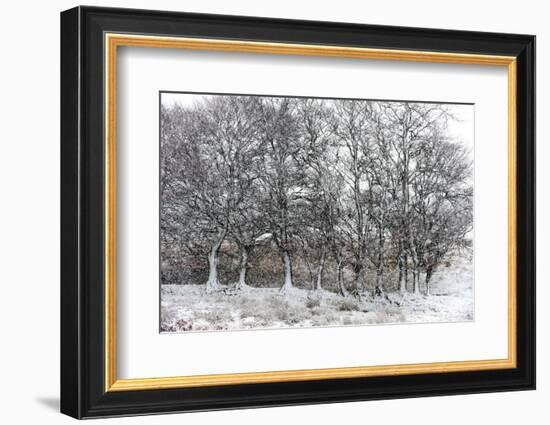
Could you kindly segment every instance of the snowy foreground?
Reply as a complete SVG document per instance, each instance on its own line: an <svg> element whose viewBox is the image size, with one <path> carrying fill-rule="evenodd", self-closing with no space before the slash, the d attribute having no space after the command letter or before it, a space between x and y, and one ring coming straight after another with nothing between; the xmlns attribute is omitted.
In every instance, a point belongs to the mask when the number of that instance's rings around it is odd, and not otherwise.
<svg viewBox="0 0 550 425"><path fill-rule="evenodd" d="M328 291L317 291L295 288L282 294L278 288L249 288L238 290L229 288L222 292L207 294L203 285L162 285L161 294L161 332L207 331L310 327L402 323L454 322L473 320L474 305L472 267L463 267L451 268L435 274L430 295L389 293L386 297L371 298L368 294L359 298L351 296L344 297Z"/></svg>

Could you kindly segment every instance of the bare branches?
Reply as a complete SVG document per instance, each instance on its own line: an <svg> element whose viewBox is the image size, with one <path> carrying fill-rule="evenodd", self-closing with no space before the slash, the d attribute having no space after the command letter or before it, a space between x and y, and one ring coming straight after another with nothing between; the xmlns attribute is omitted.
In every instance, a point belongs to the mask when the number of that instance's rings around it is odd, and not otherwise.
<svg viewBox="0 0 550 425"><path fill-rule="evenodd" d="M219 285L217 270L220 251L225 250L239 261L239 286L244 288L257 245L274 248L280 257L283 289L295 285L294 268L296 256L308 270L308 286L314 279L316 288L324 287L324 272L334 273L337 283L326 283L342 294L347 292L344 280L350 271L357 294L367 289L374 295L396 287L405 288L411 271L414 290L419 291L422 274L427 292L430 279L437 266L454 251L471 246L473 181L471 157L464 147L449 137L448 122L454 119L448 107L439 104L235 96L205 96L202 101L186 107L175 105L161 108L161 249L173 258L178 252L209 264L207 284L214 288ZM399 268L399 284L385 287L386 273Z"/></svg>

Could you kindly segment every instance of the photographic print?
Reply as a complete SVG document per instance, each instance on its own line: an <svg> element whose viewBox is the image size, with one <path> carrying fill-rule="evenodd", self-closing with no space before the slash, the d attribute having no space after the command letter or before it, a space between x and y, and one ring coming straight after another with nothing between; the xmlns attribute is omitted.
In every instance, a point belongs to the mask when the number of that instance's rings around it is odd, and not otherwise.
<svg viewBox="0 0 550 425"><path fill-rule="evenodd" d="M474 320L473 233L473 183L474 104L404 101L160 92L160 332L209 331L468 321Z"/></svg>

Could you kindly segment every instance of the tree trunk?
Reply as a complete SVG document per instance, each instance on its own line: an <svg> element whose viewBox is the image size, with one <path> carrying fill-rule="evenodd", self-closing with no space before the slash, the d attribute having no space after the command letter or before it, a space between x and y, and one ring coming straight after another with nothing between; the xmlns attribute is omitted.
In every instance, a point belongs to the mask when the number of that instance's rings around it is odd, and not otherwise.
<svg viewBox="0 0 550 425"><path fill-rule="evenodd" d="M376 283L375 290L375 294L382 294L383 290L383 272L384 268L383 267L383 263L379 263L377 268Z"/></svg>
<svg viewBox="0 0 550 425"><path fill-rule="evenodd" d="M431 265L427 267L425 281L425 285L426 295L430 295L430 284L431 278L433 274L433 268L435 268Z"/></svg>
<svg viewBox="0 0 550 425"><path fill-rule="evenodd" d="M223 238L220 239L212 245L210 252L208 256L209 268L209 275L208 279L206 283L206 292L212 292L217 290L221 287L218 279L218 269L219 257L218 259L219 250L223 241Z"/></svg>
<svg viewBox="0 0 550 425"><path fill-rule="evenodd" d="M419 274L418 270L414 269L413 272L413 291L415 294L419 294L420 293L419 282Z"/></svg>
<svg viewBox="0 0 550 425"><path fill-rule="evenodd" d="M248 266L248 261L250 248L245 246L244 245L241 249L240 270L239 276L239 280L237 284L237 288L239 289L243 289L247 287L249 287L248 286L246 282L246 277Z"/></svg>
<svg viewBox="0 0 550 425"><path fill-rule="evenodd" d="M292 274L292 264L290 256L287 250L283 250L281 256L283 264L284 272L284 279L283 284L280 291L284 291L293 287Z"/></svg>
<svg viewBox="0 0 550 425"><path fill-rule="evenodd" d="M340 294L345 297L347 294L344 283L343 276L343 267L344 265L342 261L338 261L338 286Z"/></svg>
<svg viewBox="0 0 550 425"><path fill-rule="evenodd" d="M399 276L398 285L399 283L399 291L401 294L405 293L407 288L406 288L405 269L404 261L403 257L404 257L401 253L398 258Z"/></svg>
<svg viewBox="0 0 550 425"><path fill-rule="evenodd" d="M364 268L362 263L357 263L354 265L355 279L355 286L358 293L361 293L364 289Z"/></svg>
<svg viewBox="0 0 550 425"><path fill-rule="evenodd" d="M318 290L322 289L322 281L325 264L326 256L326 250L323 248L322 250L318 269L316 282L315 289Z"/></svg>
<svg viewBox="0 0 550 425"><path fill-rule="evenodd" d="M383 291L383 284L384 262L385 261L384 248L385 240L383 236L383 229L381 228L379 229L378 246L378 259L376 280L375 289L375 293L376 295L380 294L381 295Z"/></svg>
<svg viewBox="0 0 550 425"><path fill-rule="evenodd" d="M412 233L409 230L408 247L408 253L410 256L412 264L413 276L413 292L417 295L420 291L420 263L419 258L420 258L416 249Z"/></svg>
<svg viewBox="0 0 550 425"><path fill-rule="evenodd" d="M408 261L408 257L405 253L404 258L404 286L405 290L410 290L409 288L409 284Z"/></svg>

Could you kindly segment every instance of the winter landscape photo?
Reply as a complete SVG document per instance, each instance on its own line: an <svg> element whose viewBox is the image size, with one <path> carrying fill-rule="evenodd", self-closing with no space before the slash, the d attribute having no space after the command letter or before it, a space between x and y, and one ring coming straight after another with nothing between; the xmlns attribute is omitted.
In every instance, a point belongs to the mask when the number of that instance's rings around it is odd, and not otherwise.
<svg viewBox="0 0 550 425"><path fill-rule="evenodd" d="M473 232L473 199L474 105L468 104L399 101L160 92L160 332L210 331L470 321L474 319Z"/></svg>

